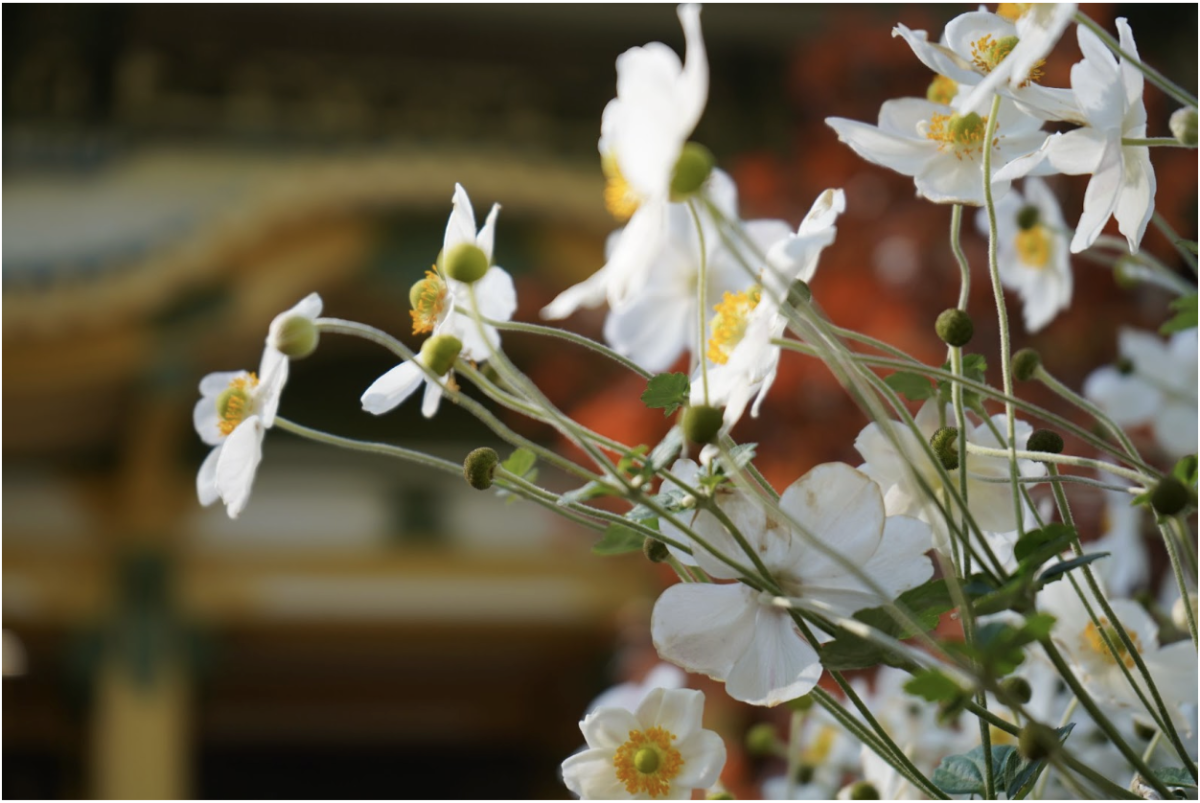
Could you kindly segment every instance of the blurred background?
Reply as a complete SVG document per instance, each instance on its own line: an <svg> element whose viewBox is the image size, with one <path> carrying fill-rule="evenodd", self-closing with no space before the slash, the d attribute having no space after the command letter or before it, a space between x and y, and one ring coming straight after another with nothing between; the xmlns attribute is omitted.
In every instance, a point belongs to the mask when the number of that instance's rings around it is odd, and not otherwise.
<svg viewBox="0 0 1200 803"><path fill-rule="evenodd" d="M269 320L313 290L324 296L326 314L366 322L409 341L408 289L437 258L455 181L467 187L479 216L502 202L495 259L515 276L521 321L602 264L608 217L596 149L601 109L614 93L614 58L628 47L657 39L683 50L672 6L5 6L3 10L3 615L4 637L3 788L4 797L563 797L557 765L582 743L576 724L589 700L611 683L640 677L655 660L647 635L650 606L668 579L638 555L603 559L588 554L594 535L542 511L391 460L339 451L271 431L250 506L237 522L195 500L195 474L207 451L190 424L197 383L207 372L256 367ZM896 21L933 32L968 7L710 6L702 16L713 78L707 112L696 134L740 184L742 216L799 220L822 188L844 186L849 208L812 288L837 323L883 338L931 363L943 360L931 321L957 297L957 269L946 245L949 209L914 200L911 181L860 161L822 122L829 115L873 121L886 98L924 94L931 75L889 31ZM369 343L327 336L314 356L294 365L280 414L318 429L418 448L456 460L494 438L451 404L427 422L412 402L379 419L361 412L358 395L395 360ZM851 444L866 421L821 365L789 355L761 419L744 421L734 435L759 444L760 467L781 488L821 461L859 462ZM641 380L572 347L510 333L505 348L563 410L627 444L656 443L672 422L640 405ZM1116 353L1115 321L1157 329L1169 297L1156 289L1120 287L1108 269L1078 260L1073 308L1033 338L1016 327L1016 346L1034 345L1072 386ZM1195 5L1148 7L1085 6L1102 24L1128 15L1142 55L1193 92L1197 73ZM1196 152L1156 149L1159 211L1185 236L1196 237ZM758 767L741 758L735 743L756 712L729 703L717 685L694 679L710 696L709 719L732 743L728 785L750 795ZM989 310L983 241L969 225L965 245L976 271L971 310ZM1066 86L1079 50L1070 31L1045 68L1047 85ZM1054 179L1068 221L1078 218L1086 178ZM1172 104L1148 87L1149 135L1164 135ZM980 313L974 346L995 364L995 321ZM578 313L564 325L599 339L605 310ZM558 446L550 429L505 415L520 432ZM1143 244L1171 266L1177 258L1153 228ZM561 491L571 483L544 469L542 481Z"/></svg>

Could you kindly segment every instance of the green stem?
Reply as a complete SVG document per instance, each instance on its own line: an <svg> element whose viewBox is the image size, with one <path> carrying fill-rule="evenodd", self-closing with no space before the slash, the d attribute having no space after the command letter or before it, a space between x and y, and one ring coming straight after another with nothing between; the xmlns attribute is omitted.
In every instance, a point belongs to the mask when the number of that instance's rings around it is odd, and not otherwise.
<svg viewBox="0 0 1200 803"><path fill-rule="evenodd" d="M486 324L500 330L532 334L560 339L589 349L623 366L647 380L655 375L645 370L628 358L605 346L587 337L565 330L541 325L508 321L499 321L487 318L482 318Z"/></svg>
<svg viewBox="0 0 1200 803"><path fill-rule="evenodd" d="M1181 595L1189 632L1194 645L1198 645L1197 632L1197 624L1195 616L1195 610L1183 571L1183 566L1175 539L1167 526L1160 522L1159 525L1172 567L1175 580Z"/></svg>
<svg viewBox="0 0 1200 803"><path fill-rule="evenodd" d="M274 426L313 441L343 448L401 459L461 477L463 465L412 450L385 443L356 440L335 435L301 425L276 415Z"/></svg>
<svg viewBox="0 0 1200 803"><path fill-rule="evenodd" d="M1173 147L1191 149L1195 149L1197 145L1189 145L1181 142L1173 137L1133 138L1126 138L1122 137L1121 142L1122 147L1135 147L1139 146L1156 147Z"/></svg>
<svg viewBox="0 0 1200 803"><path fill-rule="evenodd" d="M1049 463L1087 468L1099 471L1105 471L1125 477L1148 487L1154 484L1155 478L1102 461L1069 455L1011 449L1000 449L968 443L967 449L970 453L990 457L1012 457Z"/></svg>
<svg viewBox="0 0 1200 803"><path fill-rule="evenodd" d="M1114 436L1128 455L1140 463L1142 462L1140 454L1133 443L1123 429L1114 422L1106 413L1093 403L1075 392L1048 372L1043 365L1038 365L1032 376L1053 392L1068 402L1083 410L1091 416Z"/></svg>
<svg viewBox="0 0 1200 803"><path fill-rule="evenodd" d="M1153 222L1170 242L1195 275L1197 269L1197 257L1183 243L1183 239L1171 226L1161 214L1156 211L1152 217ZM1193 287L1190 292L1196 292Z"/></svg>
<svg viewBox="0 0 1200 803"><path fill-rule="evenodd" d="M961 227L963 208L961 204L955 204L952 208L952 212L950 232L950 244L951 250L959 266L960 272L960 288L957 309L966 312L970 289L970 266L961 246Z"/></svg>
<svg viewBox="0 0 1200 803"><path fill-rule="evenodd" d="M1077 23L1085 26L1098 36L1107 47L1123 59L1145 74L1149 80L1177 101L1194 109L1198 106L1196 97L1162 75L1159 71L1127 53L1121 48L1119 42L1101 26L1081 11L1077 11L1074 17Z"/></svg>
<svg viewBox="0 0 1200 803"><path fill-rule="evenodd" d="M697 284L697 304L698 338L693 357L700 367L705 404L709 405L709 387L705 346L707 339L706 335L707 291L707 263L705 239L699 215L693 200L689 199L687 205L692 217L699 240L699 262Z"/></svg>

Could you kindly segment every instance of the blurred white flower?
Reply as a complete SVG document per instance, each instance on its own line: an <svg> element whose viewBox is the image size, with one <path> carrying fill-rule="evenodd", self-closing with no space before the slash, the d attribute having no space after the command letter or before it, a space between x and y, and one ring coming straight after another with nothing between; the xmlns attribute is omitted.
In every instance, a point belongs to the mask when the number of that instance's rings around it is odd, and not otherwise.
<svg viewBox="0 0 1200 803"><path fill-rule="evenodd" d="M650 627L659 656L686 669L725 682L729 696L756 705L775 705L811 691L823 671L813 647L805 641L787 611L773 604L773 597L742 584L681 583L668 588L655 604ZM817 466L786 489L778 502L782 510L815 537L830 545L874 580L891 599L926 580L932 575L932 564L924 554L930 545L929 527L909 517L886 517L880 489L870 478L847 465L834 463ZM810 598L845 616L884 601L858 578L808 543L789 523L769 517L761 503L736 490L721 502L723 508L789 598ZM697 517L692 525L697 534L720 553L742 564L748 560L730 533L712 517ZM713 579L736 580L738 572L697 544L692 557Z"/></svg>
<svg viewBox="0 0 1200 803"><path fill-rule="evenodd" d="M651 670L641 682L627 682L616 685L603 692L589 704L586 710L589 713L601 708L617 707L632 711L636 709L654 689L677 689L686 686L686 673L671 664L659 663Z"/></svg>
<svg viewBox="0 0 1200 803"><path fill-rule="evenodd" d="M1084 59L1072 67L1071 81L1076 100L1086 120L1087 126L1049 137L1039 150L1008 164L996 173L996 180L1010 180L1023 176L1055 173L1092 175L1085 194L1083 212L1070 245L1075 254L1093 245L1110 217L1116 216L1120 232L1126 236L1130 251L1136 253L1153 211L1156 182L1147 146L1124 145L1122 140L1146 138L1146 113L1143 101L1144 76L1135 66L1123 60L1120 64L1094 33L1080 25L1076 31ZM1139 55L1130 29L1124 17L1116 20L1122 49L1136 59Z"/></svg>
<svg viewBox="0 0 1200 803"><path fill-rule="evenodd" d="M614 707L600 708L587 715L579 726L589 746L562 763L563 780L569 789L583 799L689 799L693 789L706 789L716 784L726 759L725 745L717 733L702 728L704 693L688 689L656 689L648 694L635 711Z"/></svg>

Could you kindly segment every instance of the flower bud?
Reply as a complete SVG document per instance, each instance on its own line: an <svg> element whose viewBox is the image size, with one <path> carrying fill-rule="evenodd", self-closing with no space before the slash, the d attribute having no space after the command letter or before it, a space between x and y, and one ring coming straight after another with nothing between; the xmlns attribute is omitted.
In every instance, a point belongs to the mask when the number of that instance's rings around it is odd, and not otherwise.
<svg viewBox="0 0 1200 803"><path fill-rule="evenodd" d="M787 707L793 711L800 713L806 712L812 709L815 704L811 694L806 694L786 702Z"/></svg>
<svg viewBox="0 0 1200 803"><path fill-rule="evenodd" d="M659 563L664 561L668 558L670 554L666 544L656 539L647 537L643 542L642 548L643 552L647 559L654 563Z"/></svg>
<svg viewBox="0 0 1200 803"><path fill-rule="evenodd" d="M688 142L684 146L674 169L670 186L670 194L672 202L681 202L699 190L708 178L715 164L715 159L710 151L703 145L693 142Z"/></svg>
<svg viewBox="0 0 1200 803"><path fill-rule="evenodd" d="M301 315L292 315L272 322L269 335L269 344L292 360L302 359L312 354L317 347L319 340L319 333L312 319Z"/></svg>
<svg viewBox="0 0 1200 803"><path fill-rule="evenodd" d="M485 490L491 487L496 467L500 461L494 449L483 447L474 450L468 454L464 461L463 468L464 477L470 486L478 490Z"/></svg>
<svg viewBox="0 0 1200 803"><path fill-rule="evenodd" d="M1041 723L1030 721L1021 729L1018 740L1018 750L1020 755L1031 761L1038 761L1046 759L1056 753L1061 745L1058 735L1049 727Z"/></svg>
<svg viewBox="0 0 1200 803"><path fill-rule="evenodd" d="M1007 678L1001 682L1000 687L1005 694L1023 705L1029 702L1032 696L1032 690L1030 684L1025 678L1015 676Z"/></svg>
<svg viewBox="0 0 1200 803"><path fill-rule="evenodd" d="M714 441L723 423L723 409L704 405L694 405L686 408L683 413L682 420L682 427L685 435L692 442L702 444L709 444Z"/></svg>
<svg viewBox="0 0 1200 803"><path fill-rule="evenodd" d="M428 338L422 345L419 358L423 365L439 377L443 376L449 372L453 366L462 349L462 344L460 340L452 335L444 334Z"/></svg>
<svg viewBox="0 0 1200 803"><path fill-rule="evenodd" d="M1040 221L1040 210L1035 206L1031 204L1027 204L1018 211L1017 218L1017 224L1022 231L1027 231L1032 229L1038 225Z"/></svg>
<svg viewBox="0 0 1200 803"><path fill-rule="evenodd" d="M1189 495L1188 489L1174 477L1168 476L1162 479L1152 491L1150 499L1153 509L1161 515L1169 516L1180 512L1188 505Z"/></svg>
<svg viewBox="0 0 1200 803"><path fill-rule="evenodd" d="M1011 368L1013 377L1019 381L1027 381L1033 378L1034 374L1041 365L1040 356L1037 351L1031 348L1024 348L1012 355Z"/></svg>
<svg viewBox="0 0 1200 803"><path fill-rule="evenodd" d="M958 444L959 430L954 427L942 427L937 430L930 439L930 446L946 470L956 470L959 466Z"/></svg>
<svg viewBox="0 0 1200 803"><path fill-rule="evenodd" d="M974 330L972 318L964 311L953 307L942 312L936 320L935 329L938 336L948 345L955 347L961 347L967 345L973 337Z"/></svg>
<svg viewBox="0 0 1200 803"><path fill-rule="evenodd" d="M1173 113L1169 121L1169 127L1172 133L1181 144L1190 147L1196 147L1198 142L1197 131L1197 110L1190 108L1180 108Z"/></svg>
<svg viewBox="0 0 1200 803"><path fill-rule="evenodd" d="M461 243L453 248L445 257L445 273L450 278L468 284L472 283L482 278L491 265L488 257L479 247L472 243Z"/></svg>
<svg viewBox="0 0 1200 803"><path fill-rule="evenodd" d="M881 799L878 790L874 785L867 781L862 780L851 784L848 790L848 798L851 800L877 800Z"/></svg>
<svg viewBox="0 0 1200 803"><path fill-rule="evenodd" d="M775 726L768 723L759 723L752 726L746 733L744 741L747 752L752 755L761 756L778 755L783 751L784 747L776 732Z"/></svg>
<svg viewBox="0 0 1200 803"><path fill-rule="evenodd" d="M1129 375L1133 373L1135 369L1135 366L1132 360L1128 357L1120 356L1115 361L1114 366L1121 375Z"/></svg>
<svg viewBox="0 0 1200 803"><path fill-rule="evenodd" d="M789 288L788 299L788 304L794 308L798 308L802 305L811 301L812 297L812 293L808 283L800 279L796 279Z"/></svg>
<svg viewBox="0 0 1200 803"><path fill-rule="evenodd" d="M1032 433L1027 442L1027 449L1030 451L1060 454L1065 446L1062 437L1057 433L1051 430L1045 429L1040 429Z"/></svg>

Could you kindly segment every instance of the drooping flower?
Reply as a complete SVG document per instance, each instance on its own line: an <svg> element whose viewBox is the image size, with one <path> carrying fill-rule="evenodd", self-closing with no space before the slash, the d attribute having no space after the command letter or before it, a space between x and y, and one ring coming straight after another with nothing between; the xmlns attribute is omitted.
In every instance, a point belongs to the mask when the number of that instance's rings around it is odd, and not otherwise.
<svg viewBox="0 0 1200 803"><path fill-rule="evenodd" d="M687 689L657 689L650 692L634 711L616 707L600 708L587 715L579 726L589 746L562 763L563 780L569 789L583 799L689 799L693 789L706 789L716 784L726 759L725 745L717 733L702 728L703 692Z"/></svg>
<svg viewBox="0 0 1200 803"><path fill-rule="evenodd" d="M724 682L729 696L756 705L775 705L811 691L823 669L812 646L802 636L787 611L774 604L774 597L741 584L681 583L668 588L655 604L651 624L652 637L661 658ZM930 546L930 528L914 519L900 516L886 517L880 489L869 477L849 466L835 463L817 466L786 489L778 502L782 511L815 538L831 546L874 581L890 599L926 580L932 575L932 565L924 553ZM815 547L786 520L776 519L743 491L735 491L720 504L788 598L812 600L843 616L884 602L869 585ZM712 518L697 516L690 525L703 540L727 558L744 563L748 560L731 534ZM693 545L693 558L711 577L721 580L737 579L737 571L699 545Z"/></svg>
<svg viewBox="0 0 1200 803"><path fill-rule="evenodd" d="M1144 81L1141 71L1124 59L1119 63L1094 33L1080 25L1076 31L1084 59L1072 67L1071 86L1087 125L1063 134L1053 134L1038 150L1012 162L996 172L995 179L1005 181L1024 176L1056 173L1092 175L1085 194L1084 209L1071 243L1071 251L1077 253L1092 245L1111 216L1116 217L1120 232L1126 236L1130 251L1136 253L1152 213L1156 182L1147 146L1123 145L1123 139L1138 139L1146 137L1146 113L1142 97ZM1132 33L1124 17L1116 19L1122 49L1136 59L1138 55Z"/></svg>
<svg viewBox="0 0 1200 803"><path fill-rule="evenodd" d="M1122 328L1118 336L1120 359L1117 366L1106 366L1096 370L1086 380L1083 388L1085 396L1097 404L1121 427L1151 424L1157 444L1173 458L1195 453L1197 448L1197 329L1191 329L1176 333L1166 343L1153 333Z"/></svg>
<svg viewBox="0 0 1200 803"><path fill-rule="evenodd" d="M1053 194L1041 179L1031 178L1025 182L1025 197L1013 190L996 203L997 233L997 260L1001 281L1007 287L1018 292L1022 299L1026 331L1033 333L1040 330L1070 305L1073 291L1073 281L1066 229L1060 208ZM986 211L981 209L977 223L981 231L986 234L988 230Z"/></svg>
<svg viewBox="0 0 1200 803"><path fill-rule="evenodd" d="M927 523L934 529L934 547L945 554L950 554L950 531L936 501L922 490L921 479L945 507L949 498L937 468L911 429L897 421L887 422L899 447L888 439L879 423L871 423L861 431L854 445L865 461L863 470L878 481L884 491L888 513L913 516ZM1011 476L1007 458L989 457L968 453L967 499L971 514L981 530L991 533L1007 533L1018 528L1011 483L997 481ZM942 426L938 401L930 400L915 415L915 423L927 442ZM990 448L1007 448L985 423L975 426L968 421L966 435L967 442ZM1018 468L1021 477L1037 477L1045 474L1044 465L1019 459ZM1023 449L1032 430L1029 424L1017 420L1015 430L1017 450ZM996 415L991 422L1003 434L1007 425L1003 415ZM947 471L955 487L959 484L959 470ZM953 412L947 407L942 410L948 424L953 425Z"/></svg>
<svg viewBox="0 0 1200 803"><path fill-rule="evenodd" d="M461 341L449 334L439 334L427 339L415 359L406 361L388 371L377 379L362 395L360 401L364 410L376 415L381 415L395 408L410 396L424 383L425 387L421 410L424 417L430 418L436 413L443 395L443 386L455 388L452 372L454 363L463 349ZM439 382L431 381L430 373L437 377Z"/></svg>
<svg viewBox="0 0 1200 803"><path fill-rule="evenodd" d="M963 113L952 106L917 98L901 98L887 101L881 107L878 126L842 118L827 118L826 123L836 131L840 139L866 160L913 178L918 194L935 203L957 203L981 206L985 203L982 173L987 117L974 112ZM1010 100L1001 101L993 142L993 169L1037 149L1045 139L1040 120L1021 111ZM998 197L1008 190L1008 182L993 180L993 192Z"/></svg>

